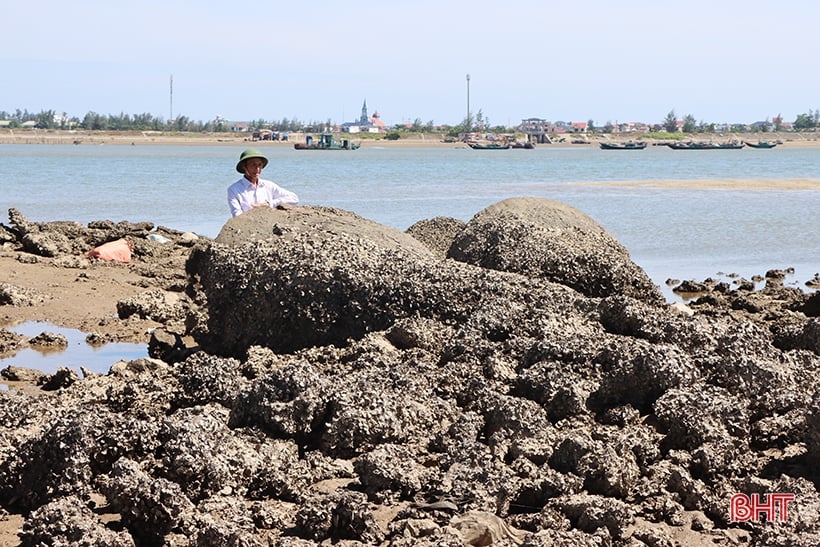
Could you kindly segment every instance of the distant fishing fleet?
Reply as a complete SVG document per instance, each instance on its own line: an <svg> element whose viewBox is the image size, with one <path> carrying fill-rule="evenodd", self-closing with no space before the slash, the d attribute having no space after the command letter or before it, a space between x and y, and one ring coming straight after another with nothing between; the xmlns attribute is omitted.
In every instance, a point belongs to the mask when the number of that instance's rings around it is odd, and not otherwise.
<svg viewBox="0 0 820 547"><path fill-rule="evenodd" d="M691 141L681 141L661 143L655 144L658 146L667 146L674 150L730 150L741 149L745 147L760 149L770 149L782 143L779 141L759 141L755 142L745 141L732 141L724 142L702 141ZM641 150L647 147L646 141L628 141L626 142L600 142L600 148L606 150Z"/></svg>

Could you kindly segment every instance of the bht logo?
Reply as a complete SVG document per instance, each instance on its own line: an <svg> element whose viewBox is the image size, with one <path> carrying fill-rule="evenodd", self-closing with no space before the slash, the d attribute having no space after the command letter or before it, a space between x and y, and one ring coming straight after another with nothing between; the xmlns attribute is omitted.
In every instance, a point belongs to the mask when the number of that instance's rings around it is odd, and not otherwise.
<svg viewBox="0 0 820 547"><path fill-rule="evenodd" d="M764 514L766 522L784 522L788 520L788 504L795 500L795 495L791 493L772 493L760 495L755 493L750 496L740 493L732 495L730 503L729 520L737 522L760 522L760 516Z"/></svg>

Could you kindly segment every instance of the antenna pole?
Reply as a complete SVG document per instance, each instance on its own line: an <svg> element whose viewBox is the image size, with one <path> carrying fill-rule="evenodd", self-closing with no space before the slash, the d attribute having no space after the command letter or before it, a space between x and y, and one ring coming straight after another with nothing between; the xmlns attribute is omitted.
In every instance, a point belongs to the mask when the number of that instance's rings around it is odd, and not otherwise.
<svg viewBox="0 0 820 547"><path fill-rule="evenodd" d="M173 75L171 75L170 78L170 117L169 121L173 121Z"/></svg>

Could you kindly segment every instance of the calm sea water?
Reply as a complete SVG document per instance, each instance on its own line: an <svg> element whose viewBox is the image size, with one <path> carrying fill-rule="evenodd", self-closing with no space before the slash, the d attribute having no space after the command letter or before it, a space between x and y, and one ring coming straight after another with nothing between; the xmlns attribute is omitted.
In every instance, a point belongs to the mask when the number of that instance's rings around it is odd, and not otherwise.
<svg viewBox="0 0 820 547"><path fill-rule="evenodd" d="M761 179L820 178L820 149L780 147L772 150L674 151L662 146L634 152L604 151L588 147L540 147L534 150L481 151L459 148L390 148L366 144L356 152L312 152L261 144L271 161L263 175L298 193L302 203L339 207L402 230L419 220L441 216L467 220L489 205L509 197L532 196L560 200L589 214L628 248L633 259L662 287L667 278L700 279L723 272L751 277L772 268L795 267L794 283L800 285L820 270L820 191L768 191L627 187L613 183L623 181L699 179ZM215 237L229 216L225 188L239 177L233 168L243 147L144 146L0 145L0 208L3 214L12 206L35 221L73 220L85 223L93 220L142 221Z"/></svg>

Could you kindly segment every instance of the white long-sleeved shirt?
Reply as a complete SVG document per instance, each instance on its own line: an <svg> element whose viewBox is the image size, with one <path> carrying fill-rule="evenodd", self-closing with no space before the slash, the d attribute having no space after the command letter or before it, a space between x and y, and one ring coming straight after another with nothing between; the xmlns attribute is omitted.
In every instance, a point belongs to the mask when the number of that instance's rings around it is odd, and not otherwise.
<svg viewBox="0 0 820 547"><path fill-rule="evenodd" d="M294 193L281 187L269 180L260 179L255 186L247 178L243 177L228 187L227 197L232 216L236 216L251 209L254 203L265 203L274 208L281 205L298 203L298 196Z"/></svg>

